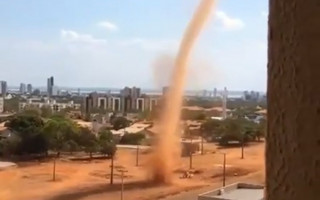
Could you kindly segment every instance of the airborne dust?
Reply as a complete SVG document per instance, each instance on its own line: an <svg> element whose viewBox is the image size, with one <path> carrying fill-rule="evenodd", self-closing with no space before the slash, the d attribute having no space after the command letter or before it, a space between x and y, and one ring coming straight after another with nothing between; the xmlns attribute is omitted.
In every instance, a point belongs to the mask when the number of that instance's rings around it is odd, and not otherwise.
<svg viewBox="0 0 320 200"><path fill-rule="evenodd" d="M178 132L179 128L179 123L183 98L183 94L186 80L188 63L190 59L191 51L199 34L208 18L214 6L215 0L202 0L187 28L180 45L179 51L175 61L171 82L160 121L160 126L159 133L152 158L152 177L155 182L162 183L170 183L172 180L172 172L175 166L175 162L179 159L180 144Z"/></svg>

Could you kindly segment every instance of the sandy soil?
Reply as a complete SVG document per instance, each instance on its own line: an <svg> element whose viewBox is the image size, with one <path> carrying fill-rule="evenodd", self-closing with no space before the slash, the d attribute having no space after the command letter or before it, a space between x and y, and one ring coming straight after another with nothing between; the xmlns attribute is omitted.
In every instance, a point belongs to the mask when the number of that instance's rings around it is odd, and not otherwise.
<svg viewBox="0 0 320 200"><path fill-rule="evenodd" d="M222 181L222 174L223 152L227 153L227 183L230 183L241 180L246 180L260 183L264 183L264 143L248 145L245 150L245 159L240 159L241 152L240 148L219 149L214 144L205 144L206 155L193 155L193 167L196 172L192 179L180 179L183 170L189 170L189 158L182 158L180 164L175 171L174 182L170 185L156 185L146 181L148 176L147 164L149 154L141 151L139 158L140 163L139 168L135 166L136 157L135 156L136 150L124 149L118 149L117 156L115 162L115 168L123 167L127 170L125 177L124 194L126 200L142 199L143 200L156 199L181 192L211 185L221 185ZM0 171L0 200L15 200L19 199L30 200L88 200L111 199L120 199L121 182L120 173L116 168L113 187L109 185L110 171L110 160L103 160L87 162L71 161L61 160L57 161L57 180L53 183L52 178L53 165L52 162L17 163L19 167L3 171Z"/></svg>

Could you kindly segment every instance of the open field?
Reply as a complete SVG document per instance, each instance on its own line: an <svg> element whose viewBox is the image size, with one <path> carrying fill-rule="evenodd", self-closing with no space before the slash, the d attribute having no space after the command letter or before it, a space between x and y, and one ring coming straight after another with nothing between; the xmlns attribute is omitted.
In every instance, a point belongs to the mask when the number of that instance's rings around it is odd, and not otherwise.
<svg viewBox="0 0 320 200"><path fill-rule="evenodd" d="M139 167L135 167L136 161L136 150L132 149L118 149L114 165L118 168L119 166L123 167L128 171L125 175L125 188L124 199L129 200L141 199L143 200L164 198L169 195L177 194L183 191L202 188L210 186L214 187L218 187L222 185L222 169L223 157L222 152L227 153L227 183L244 180L260 183L264 183L264 143L248 145L245 150L245 159L240 158L241 152L241 148L218 149L214 144L206 144L205 149L206 153L203 155L193 155L193 167L196 173L191 179L180 179L183 170L189 170L189 157L183 158L175 171L173 184L169 185L156 185L147 181L148 173L147 165L148 161L148 153L141 151L139 158ZM19 163L17 168L0 171L0 200L15 200L19 199L30 200L89 200L112 199L120 199L120 193L121 185L120 172L115 168L115 177L113 186L109 186L110 168L110 160L97 160L89 162L71 161L63 159L57 161L56 171L57 170L56 182L52 182L52 172L53 166L52 162L43 162ZM172 196L167 199L174 199L174 196Z"/></svg>

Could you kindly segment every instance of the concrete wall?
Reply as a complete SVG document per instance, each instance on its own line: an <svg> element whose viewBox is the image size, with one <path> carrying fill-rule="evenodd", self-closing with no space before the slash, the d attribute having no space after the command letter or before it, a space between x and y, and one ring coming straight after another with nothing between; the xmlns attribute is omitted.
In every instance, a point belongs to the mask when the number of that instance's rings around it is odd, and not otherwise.
<svg viewBox="0 0 320 200"><path fill-rule="evenodd" d="M266 199L271 200L313 200L320 199L320 81L320 0L270 0L268 73L268 127L266 151Z"/></svg>

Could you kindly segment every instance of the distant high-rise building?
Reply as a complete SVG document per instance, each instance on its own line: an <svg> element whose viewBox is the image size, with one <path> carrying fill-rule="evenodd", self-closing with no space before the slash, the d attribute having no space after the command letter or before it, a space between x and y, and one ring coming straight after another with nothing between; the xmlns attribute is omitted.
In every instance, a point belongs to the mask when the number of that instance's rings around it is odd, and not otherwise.
<svg viewBox="0 0 320 200"><path fill-rule="evenodd" d="M99 94L96 92L92 92L94 93L90 93L87 97L84 98L84 109L85 113L90 113L94 108L98 108L100 103L99 102Z"/></svg>
<svg viewBox="0 0 320 200"><path fill-rule="evenodd" d="M255 101L259 100L259 96L260 96L259 92L251 91L250 93L251 99Z"/></svg>
<svg viewBox="0 0 320 200"><path fill-rule="evenodd" d="M28 84L27 87L27 92L28 94L32 94L33 91L32 84Z"/></svg>
<svg viewBox="0 0 320 200"><path fill-rule="evenodd" d="M141 89L136 87L133 87L131 90L131 94L132 98L136 98L140 97Z"/></svg>
<svg viewBox="0 0 320 200"><path fill-rule="evenodd" d="M218 97L217 96L217 88L214 88L213 95L214 98Z"/></svg>
<svg viewBox="0 0 320 200"><path fill-rule="evenodd" d="M203 92L202 96L205 97L207 96L207 92L209 92L207 90L203 90Z"/></svg>
<svg viewBox="0 0 320 200"><path fill-rule="evenodd" d="M247 100L251 97L250 96L248 91L244 91L243 94L243 100Z"/></svg>
<svg viewBox="0 0 320 200"><path fill-rule="evenodd" d="M25 94L26 92L26 84L22 83L20 85L20 90L19 88L20 94Z"/></svg>
<svg viewBox="0 0 320 200"><path fill-rule="evenodd" d="M250 91L244 91L243 95L243 99L247 101L258 101L260 98L260 93L258 92L253 91L249 92Z"/></svg>
<svg viewBox="0 0 320 200"><path fill-rule="evenodd" d="M52 75L51 77L47 79L47 90L48 96L52 96L53 89L54 83L54 78Z"/></svg>
<svg viewBox="0 0 320 200"><path fill-rule="evenodd" d="M58 87L53 85L51 89L51 95L49 96L55 96L59 95L59 91Z"/></svg>
<svg viewBox="0 0 320 200"><path fill-rule="evenodd" d="M7 93L7 82L5 81L0 81L0 92L3 97L5 97Z"/></svg>
<svg viewBox="0 0 320 200"><path fill-rule="evenodd" d="M0 113L3 113L4 111L4 98L2 97L0 97Z"/></svg>
<svg viewBox="0 0 320 200"><path fill-rule="evenodd" d="M131 96L132 89L128 87L126 87L120 91L120 94L123 96Z"/></svg>

